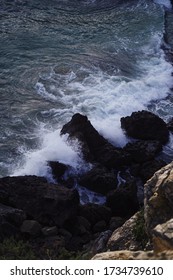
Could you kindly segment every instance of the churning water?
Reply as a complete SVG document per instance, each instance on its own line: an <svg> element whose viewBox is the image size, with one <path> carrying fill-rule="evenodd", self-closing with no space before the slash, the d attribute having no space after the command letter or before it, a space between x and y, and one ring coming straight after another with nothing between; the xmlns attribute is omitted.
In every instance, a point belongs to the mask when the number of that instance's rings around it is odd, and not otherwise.
<svg viewBox="0 0 173 280"><path fill-rule="evenodd" d="M167 9L171 8L170 2L162 0L139 0L133 1L99 0L0 0L0 140L0 176L33 174L50 177L47 160L56 160L71 165L77 173L89 167L83 160L77 148L77 142L72 148L67 144L66 137L60 137L60 129L77 112L87 115L95 128L115 145L122 146L128 141L120 127L120 118L137 110L148 109L156 113L166 120L173 116L173 109L171 105L173 100L171 90L173 86L172 67L170 63L165 60L164 52L161 48L164 31L164 8L162 4L166 5ZM172 156L172 139L164 150Z"/></svg>

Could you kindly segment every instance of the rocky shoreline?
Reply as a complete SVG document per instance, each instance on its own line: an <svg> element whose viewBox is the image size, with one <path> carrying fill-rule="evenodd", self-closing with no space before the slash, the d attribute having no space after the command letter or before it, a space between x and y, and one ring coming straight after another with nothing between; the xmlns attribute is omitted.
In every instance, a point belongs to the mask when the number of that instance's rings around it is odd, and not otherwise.
<svg viewBox="0 0 173 280"><path fill-rule="evenodd" d="M78 142L82 156L92 166L90 170L78 176L68 171L72 168L59 162L47 162L57 183L49 183L45 178L34 176L4 177L0 179L0 240L1 244L12 238L17 242L21 241L28 244L29 248L33 250L36 259L49 259L80 258L102 258L101 255L94 255L108 250L115 251L128 250L133 251L158 249L155 250L160 253L160 247L156 244L163 244L161 251L172 249L172 243L173 233L169 231L173 224L173 205L172 196L173 190L172 163L165 167L166 163L159 158L160 152L169 139L169 135L173 129L172 120L167 124L159 117L148 111L133 112L132 115L121 119L121 126L129 139L129 143L123 148L116 147L110 143L94 128L86 116L75 114L72 118L61 130L61 134L68 134L68 143ZM91 203L81 205L79 194L75 186L77 184L106 196L106 203L102 205ZM8 257L12 259L17 257L9 253ZM132 253L125 256L132 259ZM102 257L108 259L108 253ZM153 252L152 258L156 257ZM3 257L0 250L1 259ZM163 258L168 258L165 254Z"/></svg>

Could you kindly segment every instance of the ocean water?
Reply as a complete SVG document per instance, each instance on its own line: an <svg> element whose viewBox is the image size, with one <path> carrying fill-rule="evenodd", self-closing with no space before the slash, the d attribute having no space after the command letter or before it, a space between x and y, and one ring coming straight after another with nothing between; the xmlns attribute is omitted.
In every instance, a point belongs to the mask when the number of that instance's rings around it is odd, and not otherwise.
<svg viewBox="0 0 173 280"><path fill-rule="evenodd" d="M169 0L123 0L46 0L0 0L0 142L0 177L31 174L48 177L52 181L50 170L47 164L48 160L59 161L72 166L74 172L78 173L83 172L90 168L89 164L84 162L77 143L69 146L66 136L60 137L60 131L63 125L70 120L73 114L78 112L87 115L91 122L98 131L112 143L118 146L124 146L129 140L120 128L120 117L129 115L134 111L145 109L152 111L168 121L173 115L172 103L173 99L171 89L173 85L172 66L166 59L162 48L165 29L164 20L164 12L172 8ZM173 141L170 135L170 141L164 149L165 155L170 161L173 157Z"/></svg>

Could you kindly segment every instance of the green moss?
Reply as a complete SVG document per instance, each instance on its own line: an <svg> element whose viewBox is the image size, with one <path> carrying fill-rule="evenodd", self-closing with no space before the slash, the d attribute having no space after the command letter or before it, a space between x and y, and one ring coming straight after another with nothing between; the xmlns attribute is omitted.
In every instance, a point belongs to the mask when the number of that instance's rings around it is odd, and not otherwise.
<svg viewBox="0 0 173 280"><path fill-rule="evenodd" d="M135 224L133 228L133 233L135 240L141 244L141 249L145 249L146 245L149 240L146 232L145 225L144 214L144 210L142 209L138 214L138 216Z"/></svg>
<svg viewBox="0 0 173 280"><path fill-rule="evenodd" d="M13 238L7 238L9 239L5 239L1 244L0 242L0 259L3 260L31 260L36 259L35 255L28 243L21 240L18 241Z"/></svg>
<svg viewBox="0 0 173 280"><path fill-rule="evenodd" d="M63 248L59 251L58 257L57 255L57 259L62 260L85 260L90 259L88 254L86 252L80 251L68 251L67 249Z"/></svg>

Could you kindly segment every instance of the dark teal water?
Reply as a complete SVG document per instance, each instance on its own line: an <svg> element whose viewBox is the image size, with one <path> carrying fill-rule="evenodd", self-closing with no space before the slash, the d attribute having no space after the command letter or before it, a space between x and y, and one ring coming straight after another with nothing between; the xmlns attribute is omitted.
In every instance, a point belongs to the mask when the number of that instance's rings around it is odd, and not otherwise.
<svg viewBox="0 0 173 280"><path fill-rule="evenodd" d="M78 146L75 142L73 148L68 146L66 139L60 137L59 132L63 124L69 120L74 113L79 112L87 115L95 127L107 138L116 145L123 146L128 140L120 128L120 118L130 114L134 111L148 108L168 120L173 116L171 87L173 86L172 67L170 63L166 61L161 47L164 30L164 7L148 0L125 1L63 0L31 1L19 0L0 0L0 176L31 174L50 176L46 160L58 160L72 165L77 173L88 166L83 161L78 150ZM172 137L169 142L164 152L172 156Z"/></svg>

